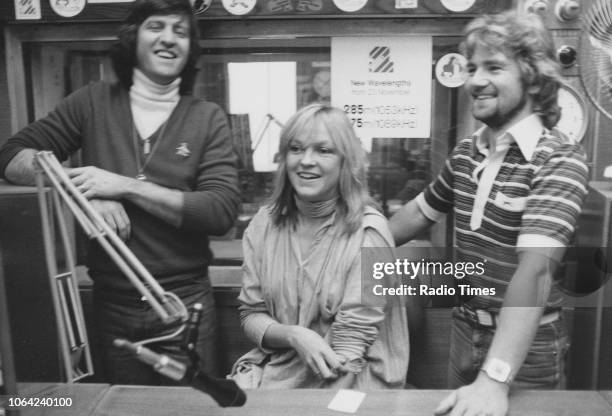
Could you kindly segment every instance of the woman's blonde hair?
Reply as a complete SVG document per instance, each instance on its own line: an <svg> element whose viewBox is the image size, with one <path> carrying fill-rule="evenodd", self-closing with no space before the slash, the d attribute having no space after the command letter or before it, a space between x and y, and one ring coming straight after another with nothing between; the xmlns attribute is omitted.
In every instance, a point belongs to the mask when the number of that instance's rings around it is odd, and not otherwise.
<svg viewBox="0 0 612 416"><path fill-rule="evenodd" d="M374 204L368 193L366 174L367 161L365 153L346 114L340 109L315 102L301 109L289 119L282 129L280 137L279 166L276 175L276 186L270 198L271 211L274 223L278 226L296 225L297 217L297 208L294 200L295 191L288 178L287 165L287 155L292 141L296 139L306 140L321 127L326 130L340 157L340 171L338 187L338 198L336 214L336 221L343 221L342 231L350 234L356 231L361 224L366 206Z"/></svg>

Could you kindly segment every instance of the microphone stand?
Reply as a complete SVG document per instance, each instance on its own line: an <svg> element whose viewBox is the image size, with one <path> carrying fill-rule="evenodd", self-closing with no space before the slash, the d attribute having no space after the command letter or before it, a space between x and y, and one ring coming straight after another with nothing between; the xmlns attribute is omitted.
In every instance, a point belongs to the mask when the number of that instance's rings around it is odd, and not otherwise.
<svg viewBox="0 0 612 416"><path fill-rule="evenodd" d="M216 379L199 370L199 357L195 349L198 336L198 330L202 315L202 305L197 303L193 306L185 327L181 348L188 355L190 363L186 365L165 355L158 354L140 344L135 344L123 339L118 339L114 341L115 346L126 349L141 361L153 366L154 370L165 376L208 394L222 407L241 406L246 402L246 395L236 384L232 379Z"/></svg>
<svg viewBox="0 0 612 416"><path fill-rule="evenodd" d="M176 294L164 290L121 239L108 225L91 204L76 187L52 152L42 151L36 154L35 159L37 167L36 180L42 214L46 217L44 179L47 178L51 186L54 200L61 200L63 204L57 203L58 211L67 207L90 239L95 239L165 324L177 325L178 329L170 334L133 343L126 340L116 339L114 343L117 347L128 349L140 360L150 365L161 374L209 394L222 406L242 406L246 400L246 396L233 380L217 379L200 372L198 368L199 358L195 350L198 333L198 328L202 315L202 305L195 304L189 317L186 307ZM188 354L190 362L189 366L169 357L155 353L143 345L172 338L184 332L181 348ZM48 257L53 250L50 237L45 245ZM61 295L58 304L65 305L65 300Z"/></svg>
<svg viewBox="0 0 612 416"><path fill-rule="evenodd" d="M257 136L257 138L253 147L253 153L257 150L263 139L265 134L267 131L271 122L273 122L278 125L281 129L283 128L283 124L275 117L272 114L268 113L265 116L266 121L263 127L260 131Z"/></svg>

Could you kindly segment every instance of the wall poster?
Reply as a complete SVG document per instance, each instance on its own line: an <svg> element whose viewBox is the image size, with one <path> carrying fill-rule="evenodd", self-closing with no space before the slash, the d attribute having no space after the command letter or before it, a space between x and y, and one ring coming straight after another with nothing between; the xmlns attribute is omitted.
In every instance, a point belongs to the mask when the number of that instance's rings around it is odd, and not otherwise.
<svg viewBox="0 0 612 416"><path fill-rule="evenodd" d="M391 138L430 138L432 71L432 38L428 36L403 36L399 37L340 37L332 38L331 49L331 101L333 105L344 110L352 121L355 130L367 149L369 140L376 137Z"/></svg>

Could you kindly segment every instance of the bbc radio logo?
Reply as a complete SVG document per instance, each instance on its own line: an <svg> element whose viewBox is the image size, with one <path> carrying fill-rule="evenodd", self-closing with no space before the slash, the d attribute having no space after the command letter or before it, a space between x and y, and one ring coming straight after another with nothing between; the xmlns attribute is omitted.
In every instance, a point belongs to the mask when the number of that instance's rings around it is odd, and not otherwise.
<svg viewBox="0 0 612 416"><path fill-rule="evenodd" d="M369 56L369 72L380 73L390 73L394 72L394 63L391 57L390 47L385 46L376 46L370 51Z"/></svg>

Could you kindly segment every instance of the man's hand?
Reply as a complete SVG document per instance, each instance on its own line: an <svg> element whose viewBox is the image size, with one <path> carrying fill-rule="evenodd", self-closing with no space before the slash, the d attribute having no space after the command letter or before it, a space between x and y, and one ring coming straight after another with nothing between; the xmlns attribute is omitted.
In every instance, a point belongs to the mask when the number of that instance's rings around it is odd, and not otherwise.
<svg viewBox="0 0 612 416"><path fill-rule="evenodd" d="M121 199L126 192L130 181L135 180L124 176L91 166L77 168L67 169L67 172L70 177L72 182L85 197L89 199L97 198L110 199Z"/></svg>
<svg viewBox="0 0 612 416"><path fill-rule="evenodd" d="M291 346L294 348L304 363L306 363L315 374L324 379L330 380L338 378L338 372L345 372L342 366L344 359L337 354L320 335L310 329L299 326L292 326L289 338Z"/></svg>
<svg viewBox="0 0 612 416"><path fill-rule="evenodd" d="M434 411L434 415L467 416L506 416L508 409L508 391L509 387L505 384L490 379L483 374L479 374L478 378L471 384L460 388L454 391L442 401Z"/></svg>
<svg viewBox="0 0 612 416"><path fill-rule="evenodd" d="M131 231L131 224L123 205L119 201L99 199L92 199L90 202L94 209L102 216L104 220L119 236L122 240L126 241L129 239Z"/></svg>

